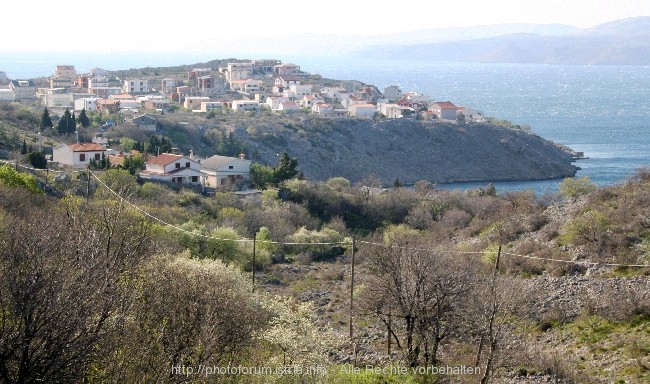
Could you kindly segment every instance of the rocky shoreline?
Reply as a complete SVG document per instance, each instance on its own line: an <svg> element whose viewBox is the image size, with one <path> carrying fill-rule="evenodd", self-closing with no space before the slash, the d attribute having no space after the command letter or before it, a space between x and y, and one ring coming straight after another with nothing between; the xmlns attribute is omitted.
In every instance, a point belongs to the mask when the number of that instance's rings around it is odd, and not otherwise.
<svg viewBox="0 0 650 384"><path fill-rule="evenodd" d="M322 181L335 177L343 177L354 183L371 178L377 179L385 186L390 186L397 180L404 185L409 185L421 180L438 183L477 181L516 181L556 179L574 176L578 169L574 164L576 153L566 147L544 139L533 133L520 129L486 123L476 124L465 124L407 119L396 119L375 121L368 119L320 119L302 116L296 124L278 120L264 121L264 125L235 129L236 136L250 148L253 160L271 165L276 164L278 154L284 151L298 160L299 168L308 180Z"/></svg>

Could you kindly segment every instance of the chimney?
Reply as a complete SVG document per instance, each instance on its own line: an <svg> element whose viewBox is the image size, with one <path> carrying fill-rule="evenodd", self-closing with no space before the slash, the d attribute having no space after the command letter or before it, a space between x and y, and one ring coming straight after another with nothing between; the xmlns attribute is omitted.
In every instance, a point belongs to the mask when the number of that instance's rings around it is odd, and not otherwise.
<svg viewBox="0 0 650 384"><path fill-rule="evenodd" d="M194 160L194 156L193 151L194 150L190 149L189 154L189 158L192 160Z"/></svg>
<svg viewBox="0 0 650 384"><path fill-rule="evenodd" d="M243 160L244 158L245 160L245 154L244 153L240 153L239 158Z"/></svg>
<svg viewBox="0 0 650 384"><path fill-rule="evenodd" d="M78 145L79 141L79 134L78 130L75 130L76 138L76 142Z"/></svg>

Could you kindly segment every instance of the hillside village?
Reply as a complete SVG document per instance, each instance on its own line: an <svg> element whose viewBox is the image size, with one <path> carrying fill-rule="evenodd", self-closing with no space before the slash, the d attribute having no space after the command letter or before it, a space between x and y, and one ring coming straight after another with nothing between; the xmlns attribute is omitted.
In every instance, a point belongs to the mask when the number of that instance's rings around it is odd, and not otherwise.
<svg viewBox="0 0 650 384"><path fill-rule="evenodd" d="M311 74L301 71L299 65L273 60L255 60L251 61L229 63L213 68L193 68L182 76L164 77L160 79L132 78L121 79L102 69L96 67L86 74L78 74L73 65L58 65L46 86L40 87L32 79L12 80L0 71L0 84L9 82L7 86L0 86L0 101L40 100L43 106L55 110L70 108L77 112L83 110L103 113L120 112L129 120L143 114L152 114L168 112L180 107L196 113L229 110L238 112L265 110L289 112L305 109L315 115L326 117L373 117L377 114L387 118L416 117L456 121L460 118L465 121L481 122L485 120L481 113L469 107L456 106L451 101L436 101L416 92L404 92L397 86L390 86L381 91L375 86L356 81L342 81L339 86L321 87Z"/></svg>
<svg viewBox="0 0 650 384"><path fill-rule="evenodd" d="M47 109L55 120L70 112L77 114L89 112L106 117L92 143L79 142L59 145L53 148L50 160L52 165L82 169L106 157L112 165L122 165L124 158L140 152L112 150L101 133L117 124L136 127L153 134L158 130L158 121L162 116L179 111L200 115L268 111L279 114L307 113L315 117L377 119L415 118L453 123L460 122L485 122L483 115L472 108L455 106L451 101L433 101L428 96L414 92L404 92L397 86L390 86L381 91L375 86L356 81L341 81L339 85L332 85L318 76L303 72L299 65L273 60L255 60L238 62L222 62L214 67L195 68L179 74L137 78L129 76L122 78L106 70L95 68L86 74L79 74L73 65L57 65L53 76L45 79L10 80L4 73L0 73L0 83L8 84L0 89L0 101L19 102L34 102ZM241 189L249 186L251 161L242 154L238 157L214 156L201 159L192 154L175 153L163 153L146 161L145 168L139 175L142 179L175 185L209 189ZM119 121L114 121L108 116L119 116Z"/></svg>

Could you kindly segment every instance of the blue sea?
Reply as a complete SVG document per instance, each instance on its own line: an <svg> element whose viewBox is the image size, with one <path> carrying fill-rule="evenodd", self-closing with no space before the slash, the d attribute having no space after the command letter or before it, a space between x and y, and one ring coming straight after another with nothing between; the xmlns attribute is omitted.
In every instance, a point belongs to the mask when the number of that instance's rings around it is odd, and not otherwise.
<svg viewBox="0 0 650 384"><path fill-rule="evenodd" d="M450 101L459 106L468 106L481 111L483 115L511 121L515 124L529 125L533 132L542 137L565 145L576 151L582 151L587 158L576 162L580 169L577 176L586 176L600 186L620 183L634 175L639 168L650 167L650 66L610 66L460 63L397 60L365 60L336 57L277 57L284 62L298 64L302 70L329 78L360 81L377 86L381 90L388 86L399 85L404 93L410 91L424 94L436 101ZM17 56L0 55L0 69L13 79L50 76L58 64L75 65L77 71L83 73L95 67L111 70L189 64L222 58L217 57L150 55L69 56L43 57L25 54ZM538 194L557 192L559 180L520 182L495 182L497 191L532 189ZM482 187L487 183L465 183L439 186L443 188L460 189Z"/></svg>

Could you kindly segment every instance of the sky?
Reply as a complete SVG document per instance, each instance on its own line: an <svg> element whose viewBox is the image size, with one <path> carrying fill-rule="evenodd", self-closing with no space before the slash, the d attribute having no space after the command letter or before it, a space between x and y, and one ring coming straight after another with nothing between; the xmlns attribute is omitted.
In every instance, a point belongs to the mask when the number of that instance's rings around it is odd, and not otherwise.
<svg viewBox="0 0 650 384"><path fill-rule="evenodd" d="M176 49L192 46L202 39L223 39L231 42L243 38L296 35L302 33L350 35L374 35L426 29L512 23L557 23L586 28L614 20L638 16L650 16L650 0L492 0L488 1L462 0L447 1L415 0L407 2L381 2L361 0L330 0L323 2L277 2L253 0L242 2L228 2L209 0L197 0L189 2L167 2L144 0L113 0L109 2L92 2L75 0L37 3L22 0L3 3L2 29L6 33L0 40L0 52L25 51L73 51L83 49L126 51L145 48L149 50Z"/></svg>

